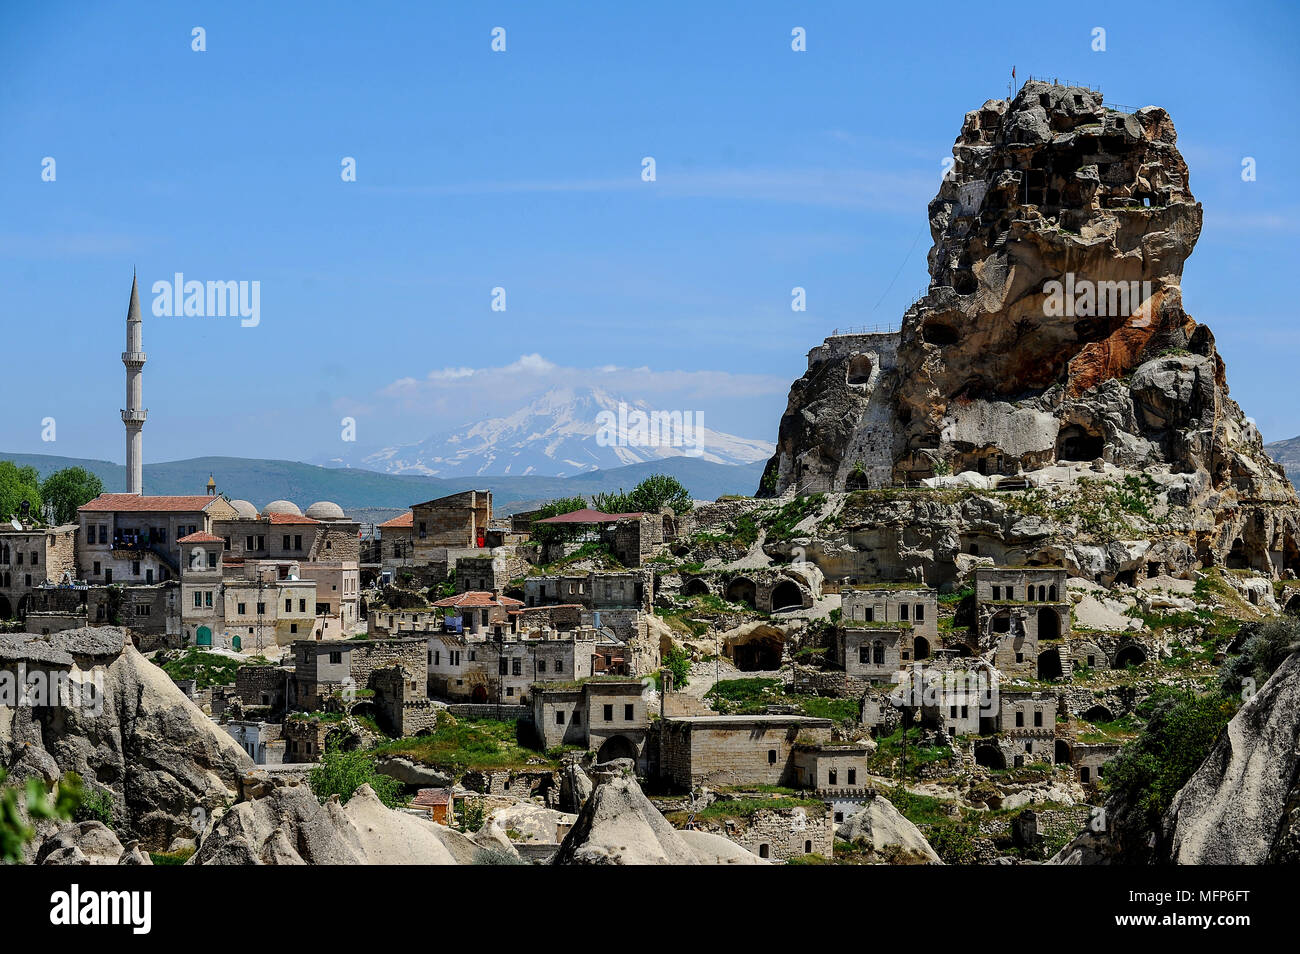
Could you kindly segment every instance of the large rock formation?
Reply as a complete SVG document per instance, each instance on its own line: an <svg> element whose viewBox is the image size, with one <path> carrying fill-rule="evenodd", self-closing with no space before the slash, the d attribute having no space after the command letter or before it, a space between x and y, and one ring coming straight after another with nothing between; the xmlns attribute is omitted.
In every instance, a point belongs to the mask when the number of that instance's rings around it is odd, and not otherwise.
<svg viewBox="0 0 1300 954"><path fill-rule="evenodd" d="M264 796L240 803L224 814L203 840L190 864L329 864L333 865L392 864L454 865L497 861L518 862L518 855L503 834L489 826L471 837L421 817L387 808L368 785L362 785L344 806L335 795L323 805L305 785L278 785Z"/></svg>
<svg viewBox="0 0 1300 954"><path fill-rule="evenodd" d="M1192 194L1172 123L1165 110L1149 106L1131 114L1106 107L1095 90L1030 82L1011 101L995 100L968 114L953 150L954 164L928 209L932 236L929 291L908 309L896 334L836 334L809 354L809 370L794 386L759 493L774 495L887 487L968 472L980 481L1004 475L1042 486L1070 479L1064 463L1150 475L1176 490L1173 502L1200 515L1175 530L1203 562L1247 567L1275 575L1287 569L1300 572L1300 503L1281 469L1265 453L1259 433L1228 393L1225 368L1211 333L1182 310L1181 271L1201 231L1202 211Z"/></svg>
<svg viewBox="0 0 1300 954"><path fill-rule="evenodd" d="M631 760L616 760L597 767L594 788L551 863L559 865L589 865L767 864L761 859L725 838L700 831L677 831L645 796L634 777Z"/></svg>
<svg viewBox="0 0 1300 954"><path fill-rule="evenodd" d="M72 630L48 636L25 634L0 634L0 678L15 679L19 673L52 684L59 678L88 687L65 700L41 699L42 704L0 705L0 763L7 771L9 784L34 776L50 784L67 772L79 773L88 788L111 795L114 829L120 836L138 839L149 849L165 850L174 838L192 836L191 824L197 809L209 818L239 795L239 776L254 766L245 752L190 701L161 670L136 651L122 628L103 627Z"/></svg>
<svg viewBox="0 0 1300 954"><path fill-rule="evenodd" d="M1300 862L1300 653L1292 654L1235 715L1198 771L1176 796L1164 820L1164 838L1170 861L1180 864L1251 864Z"/></svg>

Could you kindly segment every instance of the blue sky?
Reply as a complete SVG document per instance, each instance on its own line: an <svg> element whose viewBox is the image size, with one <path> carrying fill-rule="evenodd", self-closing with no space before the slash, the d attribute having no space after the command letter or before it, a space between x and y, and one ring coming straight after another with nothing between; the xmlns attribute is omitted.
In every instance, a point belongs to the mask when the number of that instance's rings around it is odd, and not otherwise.
<svg viewBox="0 0 1300 954"><path fill-rule="evenodd" d="M780 3L53 4L0 7L0 282L5 290L8 411L0 420L0 450L122 459L124 317L133 266L141 273L145 322L146 461L215 454L305 459L338 451L342 416L355 415L361 445L409 441L507 409L530 389L603 379L595 368L636 368L625 391L661 407L700 410L711 428L773 440L790 382L804 371L806 352L836 326L895 322L926 280L927 208L965 112L1005 93L1010 70L1092 84L1117 104L1165 106L1173 116L1206 224L1183 277L1184 307L1216 333L1234 395L1269 440L1300 435L1300 408L1290 395L1300 344L1288 286L1297 258L1297 9L1287 4L954 4ZM180 270L187 278L261 282L261 325L244 329L236 318L153 318L149 285ZM791 312L790 289L807 288L808 311ZM657 182L641 181L641 157L656 158ZM340 180L342 157L356 158L357 182ZM1241 181L1242 156L1257 159L1257 181ZM789 49L794 26L806 28L807 52ZM507 311L490 310L493 287L506 288ZM42 418L57 419L57 441L42 442ZM191 51L192 27L205 28L207 51ZM506 28L506 53L490 50L495 26ZM1093 27L1106 28L1106 52L1091 50ZM56 159L56 181L41 181L45 156Z"/></svg>

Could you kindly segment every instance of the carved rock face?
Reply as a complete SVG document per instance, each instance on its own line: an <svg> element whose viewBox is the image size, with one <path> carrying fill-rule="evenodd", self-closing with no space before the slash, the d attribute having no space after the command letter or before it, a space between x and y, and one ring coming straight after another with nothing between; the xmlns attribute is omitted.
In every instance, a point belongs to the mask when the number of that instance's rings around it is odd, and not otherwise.
<svg viewBox="0 0 1300 954"><path fill-rule="evenodd" d="M1011 101L990 101L967 115L953 149L954 165L928 209L932 235L929 292L908 310L889 347L891 359L862 376L853 361L883 336L834 336L809 354L809 371L793 387L762 493L832 491L897 484L954 471L1012 475L1060 462L1103 460L1129 469L1164 467L1176 473L1206 472L1208 486L1246 498L1296 503L1294 492L1264 452L1258 433L1229 397L1224 367L1210 332L1184 313L1179 280L1201 230L1202 209L1192 194L1172 123L1165 110L1150 106L1130 114L1107 108L1096 91L1031 82Z"/></svg>

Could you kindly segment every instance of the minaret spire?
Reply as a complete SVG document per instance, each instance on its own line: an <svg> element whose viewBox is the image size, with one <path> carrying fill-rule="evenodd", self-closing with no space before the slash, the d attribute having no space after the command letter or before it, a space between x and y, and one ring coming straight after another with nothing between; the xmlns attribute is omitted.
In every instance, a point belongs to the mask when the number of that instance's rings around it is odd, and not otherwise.
<svg viewBox="0 0 1300 954"><path fill-rule="evenodd" d="M137 278L133 268L133 279L128 308L126 349L122 354L122 361L126 368L127 387L126 394L126 408L120 412L126 431L126 456L127 492L133 494L143 494L142 430L147 414L142 402L142 370L147 359L142 347L142 321L139 302Z"/></svg>

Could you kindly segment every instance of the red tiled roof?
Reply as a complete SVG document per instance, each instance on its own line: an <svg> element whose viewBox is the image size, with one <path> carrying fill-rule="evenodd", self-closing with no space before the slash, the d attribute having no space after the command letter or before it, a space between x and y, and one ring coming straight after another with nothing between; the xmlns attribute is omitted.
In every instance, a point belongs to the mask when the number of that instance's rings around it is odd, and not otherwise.
<svg viewBox="0 0 1300 954"><path fill-rule="evenodd" d="M521 601L504 596L496 597L490 592L482 591L471 591L434 602L432 606L440 608L485 608L497 606L505 607L525 605Z"/></svg>
<svg viewBox="0 0 1300 954"><path fill-rule="evenodd" d="M149 496L130 494L120 494L104 493L79 508L79 512L193 512L202 511L221 498L204 495L164 496Z"/></svg>
<svg viewBox="0 0 1300 954"><path fill-rule="evenodd" d="M535 521L544 524L593 523L604 523L613 522L621 519L638 517L642 516L642 512L610 514L605 513L589 508L584 508L573 512Z"/></svg>
<svg viewBox="0 0 1300 954"><path fill-rule="evenodd" d="M200 543L224 543L223 538L204 531L199 531L177 539L177 544Z"/></svg>
<svg viewBox="0 0 1300 954"><path fill-rule="evenodd" d="M398 516L382 523L378 525L380 529L391 528L413 528L413 513L409 512Z"/></svg>
<svg viewBox="0 0 1300 954"><path fill-rule="evenodd" d="M317 524L321 521L309 517L298 515L288 514L273 513L264 515L268 520L271 525L294 525Z"/></svg>

